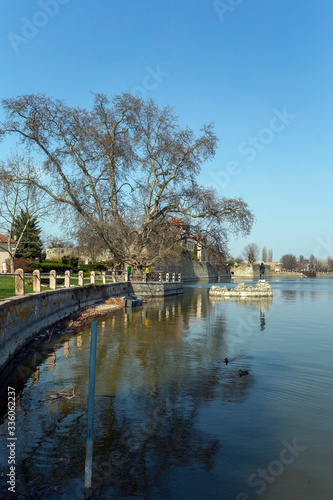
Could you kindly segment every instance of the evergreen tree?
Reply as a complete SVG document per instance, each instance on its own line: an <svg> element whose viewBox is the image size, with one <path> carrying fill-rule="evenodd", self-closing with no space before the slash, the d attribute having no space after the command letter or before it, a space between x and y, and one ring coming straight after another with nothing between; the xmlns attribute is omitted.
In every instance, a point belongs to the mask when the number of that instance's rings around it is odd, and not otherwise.
<svg viewBox="0 0 333 500"><path fill-rule="evenodd" d="M197 245L195 245L192 253L192 260L197 261L199 261L197 253Z"/></svg>
<svg viewBox="0 0 333 500"><path fill-rule="evenodd" d="M41 255L43 244L40 237L41 231L38 225L37 218L35 217L30 217L29 212L21 210L20 215L14 220L13 227L13 231L14 239L18 240L22 236L21 240L16 253L16 257L27 258L41 258Z"/></svg>

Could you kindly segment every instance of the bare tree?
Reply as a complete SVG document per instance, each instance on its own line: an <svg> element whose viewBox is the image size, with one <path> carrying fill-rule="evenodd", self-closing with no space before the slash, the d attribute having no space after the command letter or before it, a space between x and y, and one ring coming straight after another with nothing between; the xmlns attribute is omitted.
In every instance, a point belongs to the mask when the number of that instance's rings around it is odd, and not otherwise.
<svg viewBox="0 0 333 500"><path fill-rule="evenodd" d="M9 255L11 274L15 271L14 259L20 245L24 240L26 231L29 225L37 216L39 218L44 217L48 209L45 202L46 194L36 188L35 183L38 182L37 172L33 160L28 154L24 155L18 151L10 156L7 161L0 164L0 196L1 200L0 209L0 231L9 238L5 248L2 242L1 247L7 251ZM25 224L21 226L18 234L15 226L15 222L22 211L26 214L25 220ZM18 180L23 178L26 180L23 184Z"/></svg>
<svg viewBox="0 0 333 500"><path fill-rule="evenodd" d="M318 262L316 258L312 253L309 258L309 267L310 271L314 271L314 273L317 269L317 262Z"/></svg>
<svg viewBox="0 0 333 500"><path fill-rule="evenodd" d="M300 255L298 263L298 270L301 271L305 270L306 262L306 261L303 255Z"/></svg>
<svg viewBox="0 0 333 500"><path fill-rule="evenodd" d="M251 243L244 247L242 254L243 255L245 259L247 259L250 264L251 264L257 260L259 256L259 252L260 253L258 245L254 243Z"/></svg>
<svg viewBox="0 0 333 500"><path fill-rule="evenodd" d="M203 126L197 138L189 127L182 128L171 107L160 109L153 100L146 101L128 94L116 95L111 101L103 94L94 94L94 104L92 110L69 107L62 101L48 97L42 93L2 100L7 119L0 126L0 134L17 136L26 144L40 152L43 158L44 177L33 181L34 185L55 201L79 215L105 243L117 260L127 261L136 267L145 263L150 265L167 256L184 236L175 233L175 241L170 238L170 230L165 223L171 216L180 215L193 227L192 234L205 235L209 242L221 248L229 231L246 235L250 232L254 218L246 203L240 198L230 199L218 196L214 189L200 186L196 180L204 163L214 157L217 141L212 125ZM13 172L13 178L25 182L32 180L23 175L16 176Z"/></svg>
<svg viewBox="0 0 333 500"><path fill-rule="evenodd" d="M325 269L326 265L325 261L318 259L312 254L311 254L309 258L309 267L310 271L318 272L322 272Z"/></svg>
<svg viewBox="0 0 333 500"><path fill-rule="evenodd" d="M274 250L270 249L268 251L267 257L267 261L269 262L273 262L273 251Z"/></svg>
<svg viewBox="0 0 333 500"><path fill-rule="evenodd" d="M286 254L282 256L281 261L283 268L290 271L296 270L297 264L297 260L294 254Z"/></svg>
<svg viewBox="0 0 333 500"><path fill-rule="evenodd" d="M268 260L267 255L267 251L266 247L263 247L262 252L262 260L263 262L267 262Z"/></svg>
<svg viewBox="0 0 333 500"><path fill-rule="evenodd" d="M91 228L86 224L81 225L83 226L79 226L77 230L73 234L77 242L77 255L78 257L83 255L88 257L93 263L97 261L98 257L102 255L108 248L105 242L100 238L98 234L92 232Z"/></svg>
<svg viewBox="0 0 333 500"><path fill-rule="evenodd" d="M212 265L219 269L225 266L228 259L228 253L226 247L225 249L217 248L216 246L212 245L207 248L208 252L208 262Z"/></svg>

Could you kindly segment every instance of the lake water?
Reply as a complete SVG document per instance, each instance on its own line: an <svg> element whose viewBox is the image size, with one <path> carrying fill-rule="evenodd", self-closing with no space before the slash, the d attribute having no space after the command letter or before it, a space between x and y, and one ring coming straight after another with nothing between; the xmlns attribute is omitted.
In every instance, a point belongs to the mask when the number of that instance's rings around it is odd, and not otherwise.
<svg viewBox="0 0 333 500"><path fill-rule="evenodd" d="M333 280L317 279L290 280L276 279L271 281L274 292L273 300L234 302L208 298L209 285L203 283L187 285L183 296L150 302L138 309L117 312L98 321L98 344L95 409L93 486L94 498L117 499L207 499L324 500L333 498L333 383L332 370L333 348ZM80 334L58 341L43 357L15 361L7 372L17 373L2 383L2 404L8 384L17 390L16 430L16 493L7 498L62 499L83 498L90 331L87 327ZM0 428L0 497L6 499L8 419L2 416ZM238 377L238 369L249 370L248 376Z"/></svg>

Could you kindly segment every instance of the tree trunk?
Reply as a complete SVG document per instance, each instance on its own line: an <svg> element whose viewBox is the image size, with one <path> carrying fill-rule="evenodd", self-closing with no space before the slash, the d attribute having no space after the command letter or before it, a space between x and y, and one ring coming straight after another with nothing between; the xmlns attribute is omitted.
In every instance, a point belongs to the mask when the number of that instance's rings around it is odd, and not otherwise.
<svg viewBox="0 0 333 500"><path fill-rule="evenodd" d="M9 256L10 264L10 273L13 274L15 273L15 266L14 257L13 259L12 255Z"/></svg>

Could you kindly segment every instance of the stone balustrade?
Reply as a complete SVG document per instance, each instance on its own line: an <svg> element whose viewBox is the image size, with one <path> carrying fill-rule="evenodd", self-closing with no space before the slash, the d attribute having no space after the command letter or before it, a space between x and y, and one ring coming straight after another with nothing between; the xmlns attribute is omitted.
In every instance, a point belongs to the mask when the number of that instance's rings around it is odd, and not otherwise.
<svg viewBox="0 0 333 500"><path fill-rule="evenodd" d="M64 276L59 276L55 270L51 270L49 274L42 276L40 270L35 270L32 277L33 293L40 293L42 290L42 285L48 286L50 290L55 290L60 287L63 288L80 287L84 287L85 285L96 286L96 284L101 284L105 285L111 283L117 283L116 271L113 271L111 275L107 275L105 271L104 271L97 276L95 271L91 271L85 278L83 270L79 271L77 277L73 277L71 271L65 271ZM15 271L15 296L25 296L25 273L21 268ZM157 283L181 283L182 279L181 273L165 273L159 272L156 284ZM125 270L122 280L118 280L121 282L130 282L130 277ZM142 279L142 282L147 283L147 275L144 272ZM155 280L149 277L148 282L155 282ZM133 283L140 283L140 280L135 280L134 278ZM58 283L61 279L61 284Z"/></svg>

